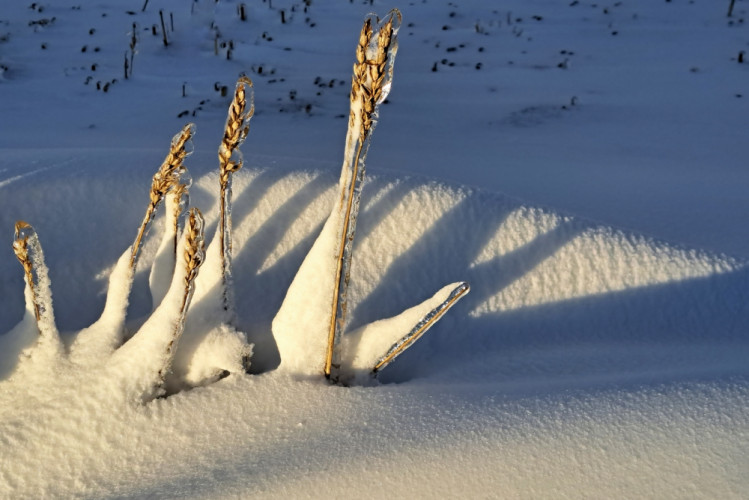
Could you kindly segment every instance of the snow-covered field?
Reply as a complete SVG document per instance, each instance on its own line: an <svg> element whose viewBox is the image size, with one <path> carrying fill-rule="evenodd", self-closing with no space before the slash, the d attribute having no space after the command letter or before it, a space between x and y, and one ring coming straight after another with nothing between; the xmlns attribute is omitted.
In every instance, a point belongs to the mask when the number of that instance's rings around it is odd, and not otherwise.
<svg viewBox="0 0 749 500"><path fill-rule="evenodd" d="M729 1L407 0L401 5L379 1L195 0L112 0L105 2L9 2L0 9L0 227L8 236L0 254L0 371L0 497L63 497L296 498L300 497L629 498L743 498L749 490L749 232L749 172L746 157L749 92L749 3L737 0L729 19ZM204 212L210 241L218 220L217 151L235 81L241 72L254 80L256 113L243 150L247 164L234 176L233 261L238 328L255 345L250 372L143 404L132 389L150 360L134 348L84 362L36 344L35 327L10 331L24 318L23 272L11 248L15 220L33 223L46 253L58 329L73 353L78 333L102 315L109 274L134 237L149 198L148 186L173 137L188 120L196 123L195 153L185 161L194 178L190 201ZM391 316L426 299L448 282L469 281L472 289L432 330L381 373L377 385L342 387L284 370L270 324L335 201L348 114L351 65L362 19L371 10L383 15L395 6L403 12L393 89L383 108L368 160L349 291L349 330ZM127 318L131 333L152 313L148 280L164 224L158 217L135 273ZM164 47L160 10L169 45ZM124 79L124 59L133 73Z"/></svg>

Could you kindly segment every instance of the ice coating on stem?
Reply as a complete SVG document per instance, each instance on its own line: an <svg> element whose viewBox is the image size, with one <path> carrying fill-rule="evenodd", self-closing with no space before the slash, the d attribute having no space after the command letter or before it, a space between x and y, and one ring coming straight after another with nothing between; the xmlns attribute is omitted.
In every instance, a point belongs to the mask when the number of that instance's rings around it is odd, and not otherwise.
<svg viewBox="0 0 749 500"><path fill-rule="evenodd" d="M114 352L123 342L126 316L133 276L133 269L128 265L132 248L128 248L119 259L110 275L107 296L104 309L99 319L93 324L78 333L71 347L70 356L73 361L83 364L99 363Z"/></svg>
<svg viewBox="0 0 749 500"><path fill-rule="evenodd" d="M409 347L434 325L446 311L469 292L468 283L458 282L443 287L434 296L394 317L383 319L366 325L344 336L342 346L344 363L342 367L341 380L350 383L364 383L385 367Z"/></svg>

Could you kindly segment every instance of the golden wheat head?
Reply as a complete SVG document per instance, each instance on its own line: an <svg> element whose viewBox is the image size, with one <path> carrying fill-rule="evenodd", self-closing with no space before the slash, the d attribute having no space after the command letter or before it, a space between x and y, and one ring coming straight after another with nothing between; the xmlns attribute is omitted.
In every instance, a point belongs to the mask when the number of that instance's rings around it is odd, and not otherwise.
<svg viewBox="0 0 749 500"><path fill-rule="evenodd" d="M371 16L364 21L356 51L356 61L353 68L351 97L352 111L350 117L351 125L356 125L353 109L357 103L361 109L361 115L360 140L368 133L372 126L376 106L384 99L383 94L389 66L388 54L393 46L394 25L397 18L399 24L401 16L399 10L395 9L388 15L386 23L379 27L376 44L373 39L374 33Z"/></svg>
<svg viewBox="0 0 749 500"><path fill-rule="evenodd" d="M251 91L253 84L250 78L242 76L237 82L233 99L229 109L223 137L219 151L220 179L222 186L226 185L230 174L240 169L242 165L241 160L232 160L232 156L237 149L245 139L249 131L249 121L254 113L254 107ZM250 89L250 94L248 100L248 89Z"/></svg>
<svg viewBox="0 0 749 500"><path fill-rule="evenodd" d="M170 150L158 171L153 178L150 195L151 205L157 205L163 197L174 185L178 183L179 175L184 169L183 163L185 158L190 154L189 148L195 131L195 124L189 123L183 127L181 131L172 140Z"/></svg>
<svg viewBox="0 0 749 500"><path fill-rule="evenodd" d="M189 123L172 139L170 150L158 171L154 174L149 195L150 199L145 215L132 246L130 262L130 267L135 268L141 244L159 204L168 191L179 184L180 177L185 171L183 163L185 158L191 153L192 138L195 132L195 124Z"/></svg>
<svg viewBox="0 0 749 500"><path fill-rule="evenodd" d="M185 283L187 289L196 276L205 256L204 231L204 222L202 214L199 209L194 207L190 209L186 229L187 233L186 238L184 257L186 269Z"/></svg>

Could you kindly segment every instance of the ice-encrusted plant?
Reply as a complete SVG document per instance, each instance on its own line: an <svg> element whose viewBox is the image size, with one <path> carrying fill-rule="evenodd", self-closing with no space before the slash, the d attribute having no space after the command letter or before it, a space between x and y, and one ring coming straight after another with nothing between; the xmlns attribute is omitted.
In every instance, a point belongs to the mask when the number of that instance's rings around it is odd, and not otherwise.
<svg viewBox="0 0 749 500"><path fill-rule="evenodd" d="M23 336L34 330L38 340L22 354L16 371L37 369L53 358L84 367L99 367L119 381L129 395L144 402L189 387L208 384L230 373L242 373L248 369L253 347L245 333L236 330L232 286L231 176L244 165L239 148L247 136L254 110L252 82L244 76L237 82L219 151L219 222L212 243L205 249L203 217L197 208L189 208L190 175L183 163L192 150L193 124L186 125L173 139L167 156L153 178L147 208L133 243L120 258L111 273L106 303L100 319L77 334L69 348L64 345L56 328L49 279L39 238L28 222L17 222L13 248L24 270L26 314L8 336ZM367 153L378 116L378 108L391 89L401 14L395 9L382 20L373 15L366 18L357 44L350 99L351 106L338 196L322 230L299 269L271 326L281 359L278 370L294 374L324 376L333 382L346 384L369 381L432 326L469 288L466 283L453 283L439 290L433 297L395 317L378 321L346 333L347 294ZM164 233L150 272L149 280L154 310L137 331L129 336L125 324L128 301L141 248L160 206L165 205Z"/></svg>

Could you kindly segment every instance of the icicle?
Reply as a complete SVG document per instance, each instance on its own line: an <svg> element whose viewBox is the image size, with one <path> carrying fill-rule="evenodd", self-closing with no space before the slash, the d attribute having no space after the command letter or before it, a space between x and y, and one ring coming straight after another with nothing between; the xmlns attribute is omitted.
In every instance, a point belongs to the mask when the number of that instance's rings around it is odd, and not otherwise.
<svg viewBox="0 0 749 500"><path fill-rule="evenodd" d="M123 342L125 327L125 321L134 271L129 264L132 249L128 248L120 257L109 277L109 285L104 309L99 319L91 325L78 333L70 349L70 356L73 361L80 364L96 364L101 363L119 347Z"/></svg>

